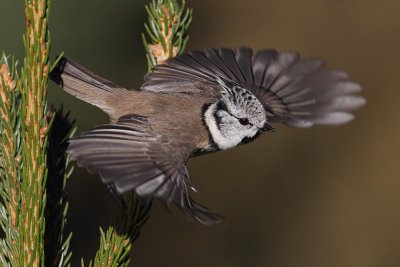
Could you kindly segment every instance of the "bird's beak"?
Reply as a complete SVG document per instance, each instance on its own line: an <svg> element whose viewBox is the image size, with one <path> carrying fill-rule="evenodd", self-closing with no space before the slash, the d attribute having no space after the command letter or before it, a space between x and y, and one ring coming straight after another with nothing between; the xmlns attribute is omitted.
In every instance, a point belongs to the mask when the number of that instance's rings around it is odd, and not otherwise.
<svg viewBox="0 0 400 267"><path fill-rule="evenodd" d="M260 129L263 131L275 132L277 130L270 125L270 124L266 122L262 128Z"/></svg>

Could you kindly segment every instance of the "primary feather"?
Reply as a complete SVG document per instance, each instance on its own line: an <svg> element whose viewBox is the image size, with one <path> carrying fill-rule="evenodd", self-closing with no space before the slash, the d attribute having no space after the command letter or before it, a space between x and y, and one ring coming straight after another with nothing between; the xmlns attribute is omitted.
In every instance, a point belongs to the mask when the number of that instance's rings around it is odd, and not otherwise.
<svg viewBox="0 0 400 267"><path fill-rule="evenodd" d="M167 206L173 204L181 208L188 217L206 224L211 224L220 221L223 217L212 212L194 201L189 195L190 183L186 167L184 164L190 155L188 150L184 149L185 144L181 144L181 147L175 147L166 136L154 131L146 117L130 114L121 118L117 123L99 126L71 140L68 151L72 159L77 161L79 165L84 166L92 173L98 173L105 184L113 184L118 193L122 194L133 190L140 197L147 200L154 198L160 199Z"/></svg>
<svg viewBox="0 0 400 267"><path fill-rule="evenodd" d="M210 48L199 51L190 52L167 61L162 65L155 67L153 71L145 76L145 82L142 86L142 90L160 92L172 92L184 82L217 84L216 74L220 75L237 83L253 93L262 102L270 121L280 121L288 125L298 127L309 127L316 124L337 125L345 123L351 120L354 116L349 112L365 104L365 99L353 94L362 90L358 84L350 81L344 72L324 69L324 60L318 59L302 59L296 52L278 52L274 50L264 50L254 53L250 48L240 48L235 50L223 48L218 49Z"/></svg>

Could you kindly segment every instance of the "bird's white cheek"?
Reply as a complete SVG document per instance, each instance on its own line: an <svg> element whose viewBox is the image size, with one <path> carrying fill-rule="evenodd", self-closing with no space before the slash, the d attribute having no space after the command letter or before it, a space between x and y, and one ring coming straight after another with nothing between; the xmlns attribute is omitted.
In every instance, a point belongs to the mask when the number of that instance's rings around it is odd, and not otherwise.
<svg viewBox="0 0 400 267"><path fill-rule="evenodd" d="M214 116L216 105L212 104L205 113L204 115L206 124L210 133L211 137L216 145L217 145L219 149L224 150L235 147L242 139L242 138L239 134L231 135L227 135L228 132L231 132L231 129L222 129L220 130L217 125L216 120ZM229 123L226 119L222 118L222 124L229 125Z"/></svg>

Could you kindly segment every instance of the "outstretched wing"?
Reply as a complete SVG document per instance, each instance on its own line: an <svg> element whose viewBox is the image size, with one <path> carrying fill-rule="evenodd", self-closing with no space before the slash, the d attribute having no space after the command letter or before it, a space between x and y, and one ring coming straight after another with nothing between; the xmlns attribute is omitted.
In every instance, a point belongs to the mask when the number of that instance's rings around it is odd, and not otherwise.
<svg viewBox="0 0 400 267"><path fill-rule="evenodd" d="M260 101L263 105L270 121L280 121L288 125L298 127L309 127L315 124L336 125L346 123L353 118L351 111L363 105L365 101L363 97L352 95L362 90L359 85L349 80L347 74L341 71L326 70L322 59L302 59L296 52L278 52L274 50L264 50L254 53L250 48L240 48L236 50L222 48L218 49L210 48L199 51L190 52L166 61L163 65L156 66L151 73L146 75L142 90L153 91L173 91L189 83L203 83L217 85L217 75L233 81L252 92Z"/></svg>
<svg viewBox="0 0 400 267"><path fill-rule="evenodd" d="M190 184L187 170L185 164L190 152L188 148L176 141L170 139L166 136L153 130L151 125L146 117L134 115L127 115L120 118L116 124L112 124L99 126L70 140L68 151L72 158L77 161L79 165L86 167L90 172L99 174L103 182L107 184L113 184L119 194L134 190L137 195L144 199L159 198L167 207L172 203L181 208L188 217L206 224L212 224L220 221L223 217L213 213L208 209L193 201L189 194Z"/></svg>

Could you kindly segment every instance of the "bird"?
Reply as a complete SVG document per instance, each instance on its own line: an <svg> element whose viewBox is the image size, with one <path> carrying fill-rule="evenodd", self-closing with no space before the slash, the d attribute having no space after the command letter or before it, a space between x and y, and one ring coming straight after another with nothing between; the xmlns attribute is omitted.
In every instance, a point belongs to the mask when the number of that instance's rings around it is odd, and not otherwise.
<svg viewBox="0 0 400 267"><path fill-rule="evenodd" d="M233 48L209 48L185 53L169 59L156 66L145 76L140 90L128 90L96 74L75 62L63 57L50 74L50 79L59 85L63 90L79 99L99 108L109 116L110 123L98 126L69 140L68 152L71 158L90 173L99 175L103 183L113 188L118 196L133 191L144 201L160 200L167 208L175 204L190 220L209 225L222 221L224 217L195 201L190 192L196 190L190 180L186 164L190 158L200 155L230 149L252 141L263 133L276 131L271 124L278 123L297 128L307 128L316 125L342 125L354 119L353 112L367 102L364 97L357 95L362 89L360 85L350 80L344 71L327 69L324 60L317 58L301 58L298 52L270 49L255 51L247 47Z"/></svg>

